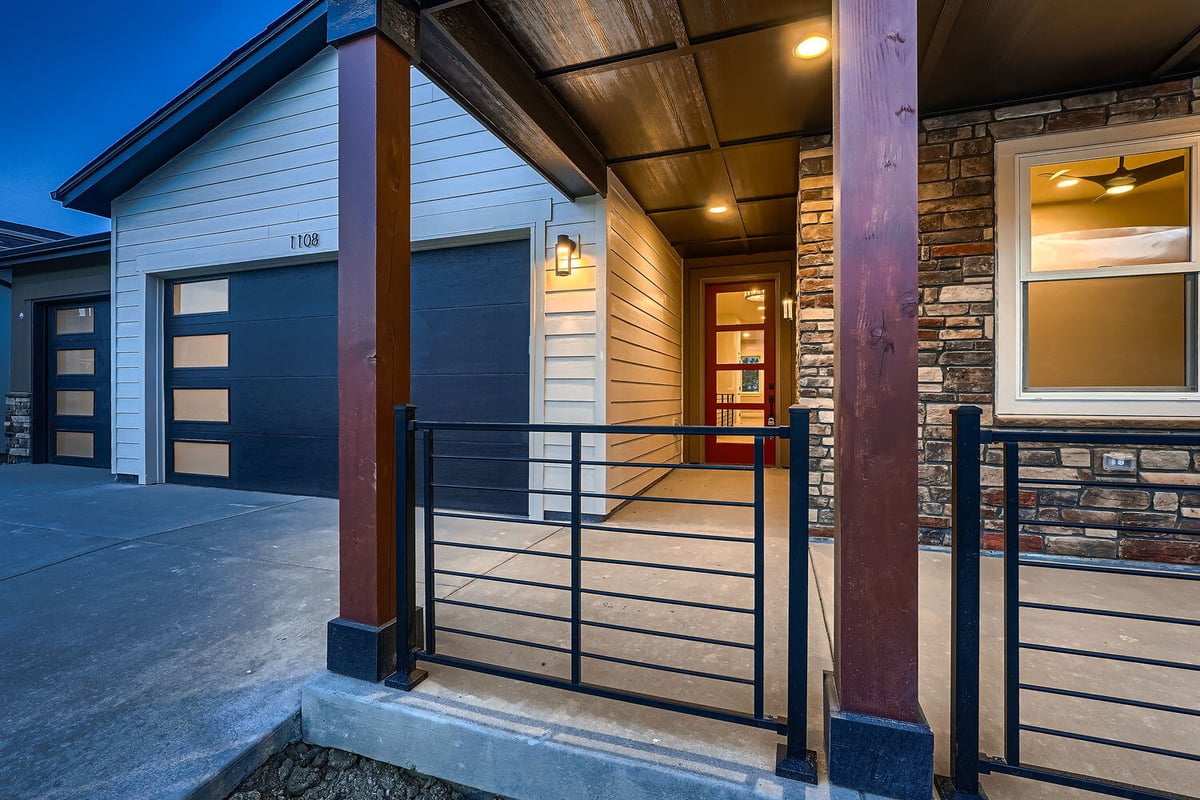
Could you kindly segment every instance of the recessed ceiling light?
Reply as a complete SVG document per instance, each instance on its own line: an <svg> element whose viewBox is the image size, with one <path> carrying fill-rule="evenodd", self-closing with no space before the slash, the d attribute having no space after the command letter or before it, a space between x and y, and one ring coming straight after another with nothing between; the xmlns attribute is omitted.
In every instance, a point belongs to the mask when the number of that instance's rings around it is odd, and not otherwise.
<svg viewBox="0 0 1200 800"><path fill-rule="evenodd" d="M765 310L765 305L758 305L757 308L757 310L761 311Z"/></svg>
<svg viewBox="0 0 1200 800"><path fill-rule="evenodd" d="M798 57L804 59L810 59L818 57L828 51L831 43L829 38L825 36L815 34L807 37L796 45L793 52Z"/></svg>
<svg viewBox="0 0 1200 800"><path fill-rule="evenodd" d="M723 205L716 205L718 206L713 206L708 209L710 213L716 214L720 214L724 213L728 211L728 207Z"/></svg>
<svg viewBox="0 0 1200 800"><path fill-rule="evenodd" d="M1080 183L1079 178L1066 177L1057 181L1055 185L1059 188L1068 188L1076 185Z"/></svg>

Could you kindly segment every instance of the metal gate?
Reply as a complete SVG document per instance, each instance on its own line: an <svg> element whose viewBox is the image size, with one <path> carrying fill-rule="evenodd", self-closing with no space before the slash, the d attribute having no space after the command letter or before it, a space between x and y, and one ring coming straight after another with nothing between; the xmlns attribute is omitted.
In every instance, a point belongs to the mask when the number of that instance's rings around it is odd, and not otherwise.
<svg viewBox="0 0 1200 800"><path fill-rule="evenodd" d="M455 423L417 421L413 406L396 408L397 576L397 671L386 684L409 691L427 675L417 663L445 665L580 693L774 731L787 738L779 748L778 774L815 783L815 756L806 748L808 560L808 411L793 408L788 427L741 428L737 433L753 439L753 466L588 459L589 442L603 436L705 436L729 432L713 427ZM787 716L772 716L765 711L765 605L764 451L768 439L792 439L788 527L787 656ZM752 474L752 497L734 500L617 493L584 486L587 468L736 471ZM747 515L746 531L738 534L606 524L604 515L583 513L588 500L609 503L672 503L694 508L698 519L715 509L734 509ZM589 669L612 664L746 688L749 701L745 708L725 708L588 680ZM566 471L570 488L528 489L485 484L465 485L444 482L442 463L467 460L496 461L499 457ZM738 621L740 635L718 636L705 629L683 632L640 622L633 613L618 623L589 613L589 598L713 613ZM514 432L554 438L567 444L568 457L538 458L468 454L459 449L438 450L438 434L448 432ZM440 507L439 492L517 492L555 498L567 508L561 520L484 514ZM739 546L748 551L739 565L701 566L627 556L628 542L666 539L695 546ZM661 647L651 646L634 654L606 649L597 633L615 633L726 653L720 669L704 669L698 658L689 667L662 657ZM537 544L497 543L498 539L463 540L443 533L450 520L517 530L545 529L549 538ZM689 575L749 585L749 603L721 603L703 593L684 596L664 575ZM444 637L498 644L535 654L540 670L482 656L467 657L443 652ZM585 569L596 566L650 571L667 592L615 590L589 578ZM501 555L533 566L530 575L515 569L507 574L453 564L453 552ZM499 587L473 596L438 596L438 583L446 581ZM598 535L617 537L610 552L600 551L588 539ZM489 631L483 621L491 614L514 622ZM520 625L540 626L542 636L527 635ZM423 596L417 597L417 576L423 576Z"/></svg>
<svg viewBox="0 0 1200 800"><path fill-rule="evenodd" d="M937 780L942 798L982 798L979 774L1000 773L1133 800L1182 800L1193 796L1198 784L1187 780L1156 787L1045 765L1046 752L1032 754L1025 737L1034 736L1099 748L1113 754L1149 756L1175 763L1200 762L1200 750L1194 737L1180 737L1177 748L1146 742L1155 721L1200 719L1200 708L1186 698L1180 703L1172 686L1200 687L1200 658L1180 659L1145 646L1133 650L1057 641L1039 641L1024 628L1032 627L1026 612L1048 612L1067 620L1103 618L1160 626L1173 637L1193 636L1192 654L1200 652L1200 608L1172 607L1165 615L1101 606L1078 597L1060 599L1069 576L1086 573L1110 582L1128 577L1184 585L1200 581L1200 571L1163 569L1126 562L1045 559L1021 555L1020 536L1027 525L1060 531L1072 522L1041 518L1024 510L1030 489L1055 491L1068 487L1130 491L1200 491L1197 486L1086 478L1075 480L1021 474L1020 451L1021 444L1200 447L1200 434L1189 432L1117 432L981 428L979 407L954 408L953 590L951 708L951 775ZM981 446L998 453L1003 479L1003 561L1002 648L1003 756L980 752L981 702L980 678L981 608ZM1046 717L1045 703L1093 703L1111 716L1118 709L1137 709L1137 716L1118 732L1068 729L1067 720L1030 722L1026 715L1032 710ZM1123 680L1110 671L1108 683L1120 683L1122 691L1097 691L1093 685L1071 685L1072 669L1063 666L1050 680L1044 669L1035 674L1024 656L1073 659L1096 667L1118 665L1136 671L1134 679ZM1109 532L1132 531L1148 536L1200 534L1176 529L1117 522L1090 521L1087 527ZM1029 599L1030 586L1020 586L1030 573L1052 571L1060 584L1057 598ZM1132 696L1137 686L1160 689L1152 698ZM1149 777L1146 767L1125 769L1141 778Z"/></svg>

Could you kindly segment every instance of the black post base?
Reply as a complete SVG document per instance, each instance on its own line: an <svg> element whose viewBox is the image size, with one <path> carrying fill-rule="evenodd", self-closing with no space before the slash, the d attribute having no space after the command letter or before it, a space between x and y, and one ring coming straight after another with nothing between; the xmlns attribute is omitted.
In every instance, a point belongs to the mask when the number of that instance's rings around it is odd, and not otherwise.
<svg viewBox="0 0 1200 800"><path fill-rule="evenodd" d="M396 625L395 620L379 627L348 621L339 617L328 622L327 639L327 667L331 672L357 679L377 683L396 671Z"/></svg>
<svg viewBox="0 0 1200 800"><path fill-rule="evenodd" d="M832 784L898 800L929 800L933 789L933 733L923 717L916 724L842 710L833 673L824 672L824 681L826 749L829 767L829 779Z"/></svg>
<svg viewBox="0 0 1200 800"><path fill-rule="evenodd" d="M800 781L814 785L818 783L816 756L815 752L811 750L805 750L803 757L788 757L786 745L780 743L777 748L777 762L775 774L780 777Z"/></svg>
<svg viewBox="0 0 1200 800"><path fill-rule="evenodd" d="M935 775L934 782L937 797L941 800L988 800L981 787L977 787L977 791L973 793L960 791L948 776Z"/></svg>
<svg viewBox="0 0 1200 800"><path fill-rule="evenodd" d="M384 680L384 684L389 687L399 689L405 691L410 691L428 677L428 671L421 669L414 669L406 674L399 671L393 673Z"/></svg>

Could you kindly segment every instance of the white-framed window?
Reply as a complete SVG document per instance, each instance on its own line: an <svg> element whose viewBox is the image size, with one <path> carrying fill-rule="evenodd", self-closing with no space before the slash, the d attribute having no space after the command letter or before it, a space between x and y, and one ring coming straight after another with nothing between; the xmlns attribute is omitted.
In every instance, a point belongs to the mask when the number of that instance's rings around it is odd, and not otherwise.
<svg viewBox="0 0 1200 800"><path fill-rule="evenodd" d="M999 415L1081 417L1181 417L1200 413L1200 387L1197 380L1200 327L1197 323L1197 274L1200 270L1200 120L1188 118L1001 142L996 147L997 250L996 279L996 411Z"/></svg>

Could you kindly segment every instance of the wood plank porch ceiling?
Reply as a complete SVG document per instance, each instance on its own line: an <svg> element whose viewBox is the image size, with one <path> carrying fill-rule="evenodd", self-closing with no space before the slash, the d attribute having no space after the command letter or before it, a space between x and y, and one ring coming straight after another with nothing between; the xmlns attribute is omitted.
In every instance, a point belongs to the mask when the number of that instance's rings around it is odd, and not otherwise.
<svg viewBox="0 0 1200 800"><path fill-rule="evenodd" d="M828 56L805 62L792 55L793 46L810 33L831 34L831 0L424 0L423 65L432 76L569 195L604 189L603 167L610 167L685 258L791 250L795 241L799 138L831 129L831 62ZM1154 12L1127 0L919 0L921 114L942 113L1151 82L1200 73L1200 4L1194 0L1153 0ZM707 212L715 204L730 208L724 215Z"/></svg>

